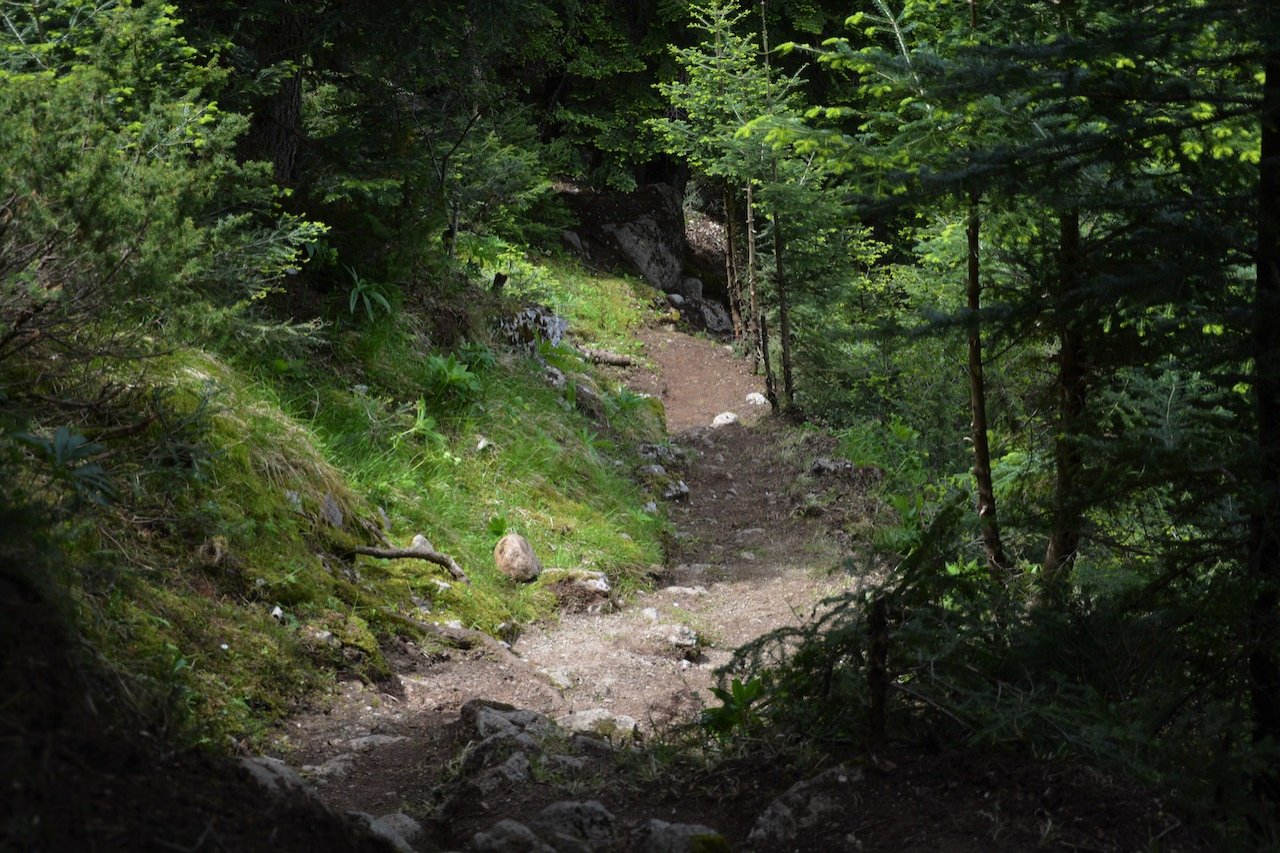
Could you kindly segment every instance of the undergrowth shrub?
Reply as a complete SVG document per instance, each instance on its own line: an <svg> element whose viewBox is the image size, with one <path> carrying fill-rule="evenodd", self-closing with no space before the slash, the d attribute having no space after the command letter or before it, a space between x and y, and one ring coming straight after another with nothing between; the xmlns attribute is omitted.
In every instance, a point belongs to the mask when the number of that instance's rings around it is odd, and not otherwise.
<svg viewBox="0 0 1280 853"><path fill-rule="evenodd" d="M916 552L930 559L907 558L885 584L828 601L819 616L806 626L780 629L741 648L721 676L753 687L748 717L737 691L724 692L725 707L706 721L717 733L730 723L752 733L823 744L838 751L861 751L868 740L869 613L873 600L884 599L889 617L888 738L899 743L1009 749L1040 758L1073 758L1110 768L1167 791L1208 826L1218 826L1227 845L1243 844L1251 814L1241 768L1264 766L1280 758L1276 745L1251 742L1248 709L1239 699L1245 661L1222 653L1244 638L1224 638L1210 626L1244 625L1248 602L1222 577L1210 573L1181 580L1192 588L1169 590L1156 583L1139 585L1124 595L1100 595L1085 587L1051 603L1040 601L1028 577L1004 587L992 582L985 566L975 560L939 562L929 540L954 536L954 517L944 512L926 533Z"/></svg>

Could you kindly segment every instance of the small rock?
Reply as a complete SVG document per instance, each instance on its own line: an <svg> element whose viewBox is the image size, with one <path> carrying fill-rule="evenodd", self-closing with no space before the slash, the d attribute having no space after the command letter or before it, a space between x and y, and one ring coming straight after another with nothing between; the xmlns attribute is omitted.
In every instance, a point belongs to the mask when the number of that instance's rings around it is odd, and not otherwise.
<svg viewBox="0 0 1280 853"><path fill-rule="evenodd" d="M659 626L665 642L678 649L691 649L699 646L699 637L696 631L687 625L675 625Z"/></svg>
<svg viewBox="0 0 1280 853"><path fill-rule="evenodd" d="M528 824L537 836L558 851L614 851L619 841L615 817L598 801L592 800L587 802L565 801L551 804L545 808Z"/></svg>
<svg viewBox="0 0 1280 853"><path fill-rule="evenodd" d="M371 750L377 747L409 740L407 736L399 736L376 734L372 734L352 739L348 742L348 746L357 753Z"/></svg>
<svg viewBox="0 0 1280 853"><path fill-rule="evenodd" d="M391 813L380 817L375 820L372 827L376 831L379 826L392 830L403 839L411 844L423 839L425 835L423 827L410 816L403 813Z"/></svg>
<svg viewBox="0 0 1280 853"><path fill-rule="evenodd" d="M339 529L343 527L344 519L344 515L341 508L332 494L326 492L321 505L321 514L324 520L333 527Z"/></svg>
<svg viewBox="0 0 1280 853"><path fill-rule="evenodd" d="M499 540L494 550L494 558L498 569L501 573L518 582L531 582L541 574L543 568L527 539L516 533L508 533Z"/></svg>
<svg viewBox="0 0 1280 853"><path fill-rule="evenodd" d="M619 715L602 708L577 712L557 719L557 723L566 731L573 733L584 733L593 734L603 738L625 740L630 738L635 733L636 723L634 718L623 715Z"/></svg>
<svg viewBox="0 0 1280 853"><path fill-rule="evenodd" d="M309 793L313 790L300 774L282 760L268 756L242 757L240 763L260 785L272 792L280 792L295 790Z"/></svg>
<svg viewBox="0 0 1280 853"><path fill-rule="evenodd" d="M435 585L438 591L443 592L451 589L451 584L440 579L436 578L432 578L431 580Z"/></svg>
<svg viewBox="0 0 1280 853"><path fill-rule="evenodd" d="M732 331L733 327L732 321L725 307L719 303L711 300L700 299L693 302L698 311L702 325L711 333L723 333Z"/></svg>
<svg viewBox="0 0 1280 853"><path fill-rule="evenodd" d="M568 755L555 754L546 756L544 760L544 766L554 770L571 774L583 770L586 765L582 759Z"/></svg>
<svg viewBox="0 0 1280 853"><path fill-rule="evenodd" d="M654 501L649 501L642 505L642 511L651 515L658 513L658 505Z"/></svg>
<svg viewBox="0 0 1280 853"><path fill-rule="evenodd" d="M482 740L496 734L515 734L526 731L536 734L549 734L555 730L555 725L549 718L535 712L520 709L508 704L485 699L471 699L460 708L459 717L461 725Z"/></svg>
<svg viewBox="0 0 1280 853"><path fill-rule="evenodd" d="M641 611L641 615L645 618L653 622L657 622L660 618L658 610L652 607L646 607Z"/></svg>
<svg viewBox="0 0 1280 853"><path fill-rule="evenodd" d="M660 464L655 463L641 467L638 472L640 476L652 479L660 479L668 476L666 468Z"/></svg>
<svg viewBox="0 0 1280 853"><path fill-rule="evenodd" d="M708 590L702 586L689 587L681 586L671 586L665 588L663 591L672 596L681 596L698 597L708 595Z"/></svg>
<svg viewBox="0 0 1280 853"><path fill-rule="evenodd" d="M300 769L309 777L322 779L341 778L353 768L355 756L346 752L333 757L318 765L305 765Z"/></svg>
<svg viewBox="0 0 1280 853"><path fill-rule="evenodd" d="M732 412L722 412L714 417L711 424L711 427L718 428L739 422L738 416Z"/></svg>
<svg viewBox="0 0 1280 853"><path fill-rule="evenodd" d="M657 819L650 819L636 827L630 835L630 850L634 853L728 853L731 849L726 839L718 832L704 825L692 824L673 824Z"/></svg>
<svg viewBox="0 0 1280 853"><path fill-rule="evenodd" d="M745 400L749 405L758 406L763 406L768 405L768 400L764 395L758 392L751 392L746 396Z"/></svg>
<svg viewBox="0 0 1280 853"><path fill-rule="evenodd" d="M270 613L271 617L277 621L281 621L284 616L284 612L281 607L275 606Z"/></svg>
<svg viewBox="0 0 1280 853"><path fill-rule="evenodd" d="M656 462L666 464L670 464L676 461L678 457L678 453L671 447L667 445L654 443L646 443L640 445L638 449L639 455L643 458Z"/></svg>
<svg viewBox="0 0 1280 853"><path fill-rule="evenodd" d="M497 733L476 744L466 751L461 763L461 771L463 775L473 775L485 769L499 765L508 760L513 754L526 752L536 753L538 745L530 735L524 732L516 733Z"/></svg>
<svg viewBox="0 0 1280 853"><path fill-rule="evenodd" d="M856 470L852 462L842 459L835 459L828 457L817 457L810 466L809 473L814 476L835 475L850 475Z"/></svg>
<svg viewBox="0 0 1280 853"><path fill-rule="evenodd" d="M526 826L513 820L505 819L496 824L487 831L478 833L473 837L470 849L479 853L556 853L556 850L542 841Z"/></svg>
<svg viewBox="0 0 1280 853"><path fill-rule="evenodd" d="M379 823L380 819L364 812L352 811L347 814L362 823L371 834L387 842L392 848L400 853L414 853L413 848L405 838L389 823ZM409 820L406 816L402 816Z"/></svg>
<svg viewBox="0 0 1280 853"><path fill-rule="evenodd" d="M673 307L678 308L683 307L686 303L685 297L678 293L672 293L667 295L667 302Z"/></svg>
<svg viewBox="0 0 1280 853"><path fill-rule="evenodd" d="M663 491L663 499L673 501L682 500L688 497L690 490L686 483L682 480L677 480L668 484Z"/></svg>
<svg viewBox="0 0 1280 853"><path fill-rule="evenodd" d="M476 452L482 452L493 449L495 445L490 439L482 435L478 439L476 447Z"/></svg>
<svg viewBox="0 0 1280 853"><path fill-rule="evenodd" d="M600 391L593 381L583 376L575 378L574 391L574 405L582 413L598 424L602 424L607 421L605 405Z"/></svg>
<svg viewBox="0 0 1280 853"><path fill-rule="evenodd" d="M569 671L562 669L556 669L552 670L542 670L551 685L562 692L571 689L574 685L575 681L572 675Z"/></svg>
<svg viewBox="0 0 1280 853"><path fill-rule="evenodd" d="M584 254L584 249L582 241L579 235L573 230L566 229L562 231L560 236L562 244L571 252L576 255L580 256Z"/></svg>
<svg viewBox="0 0 1280 853"><path fill-rule="evenodd" d="M473 779L472 784L483 794L489 794L532 780L532 767L524 752L519 751L514 753L502 764L488 768Z"/></svg>
<svg viewBox="0 0 1280 853"><path fill-rule="evenodd" d="M435 547L431 541L421 534L415 534L411 541L411 548L418 550L436 551Z"/></svg>
<svg viewBox="0 0 1280 853"><path fill-rule="evenodd" d="M834 815L847 813L854 797L853 785L863 780L862 770L854 768L837 767L820 774L812 779L798 783L772 802L756 821L748 839L750 844L763 849L781 849L791 847L798 839L810 837L813 831Z"/></svg>
<svg viewBox="0 0 1280 853"><path fill-rule="evenodd" d="M552 366L547 366L544 370L544 379L550 386L556 389L564 389L567 384L567 379L564 373L558 369Z"/></svg>

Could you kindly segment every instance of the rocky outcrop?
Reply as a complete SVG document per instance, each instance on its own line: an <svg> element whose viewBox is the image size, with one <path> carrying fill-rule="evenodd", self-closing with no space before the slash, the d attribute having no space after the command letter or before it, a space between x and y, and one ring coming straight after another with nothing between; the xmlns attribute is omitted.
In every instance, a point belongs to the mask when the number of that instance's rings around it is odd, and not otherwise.
<svg viewBox="0 0 1280 853"><path fill-rule="evenodd" d="M667 184L654 184L642 188L635 193L629 208L644 210L640 214L624 221L605 223L600 230L610 239L621 256L633 266L648 283L665 292L680 292L684 282L685 246L685 226L682 203L679 191Z"/></svg>

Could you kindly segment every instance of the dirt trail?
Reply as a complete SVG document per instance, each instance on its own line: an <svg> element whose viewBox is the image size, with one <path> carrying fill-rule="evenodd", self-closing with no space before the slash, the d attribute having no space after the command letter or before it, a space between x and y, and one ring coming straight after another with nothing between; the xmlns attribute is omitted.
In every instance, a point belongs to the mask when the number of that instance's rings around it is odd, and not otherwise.
<svg viewBox="0 0 1280 853"><path fill-rule="evenodd" d="M768 406L748 404L746 395L763 390L744 360L734 357L729 347L665 327L644 332L645 353L657 371L626 376L631 385L662 396L674 444L683 458L675 462L691 491L687 498L668 506L676 531L672 559L654 591L636 596L615 613L565 613L557 623L530 628L513 646L515 656L501 660L481 652L460 651L428 657L408 643L390 657L402 686L396 695L346 683L332 708L292 719L279 743L293 765L302 767L331 806L375 814L401 810L422 812L458 745L450 727L468 699L493 699L556 717L597 708L634 719L643 733L693 719L708 700L715 669L728 661L734 648L770 630L803 619L821 599L855 583L846 573L830 571L840 563L842 548L829 533L843 514L816 515L802 510L818 490L832 508L857 503L857 489L807 472L814 457L831 451L818 436L802 439L764 416ZM710 420L726 410L737 414L741 423L712 429Z"/></svg>
<svg viewBox="0 0 1280 853"><path fill-rule="evenodd" d="M459 714L471 699L496 700L563 720L573 712L598 711L635 718L641 738L692 718L711 698L706 690L735 647L774 628L803 620L819 600L860 583L839 568L847 551L844 531L860 526L868 473L813 462L834 456L831 438L778 423L745 400L758 387L754 376L721 345L664 328L644 333L645 352L658 371L626 376L633 386L662 396L690 494L668 508L677 533L668 565L654 591L636 596L615 613L567 613L555 624L534 627L516 641L511 656L476 649L428 655L407 642L388 656L400 677L393 693L346 683L331 708L295 718L280 737L279 750L308 777L331 808L377 815L404 813L425 821L427 833L412 844L417 851L460 849L503 819L527 821L552 802L599 799L625 828L652 818L712 826L736 849L830 851L1093 849L1145 849L1155 839L1168 850L1210 849L1142 788L1083 766L1039 762L1009 754L928 751L901 744L829 818L786 845L745 844L756 816L794 782L812 775L813 767L789 766L783 754L746 754L708 770L649 767L634 753L563 738L564 755L533 751L519 778L481 786L482 775L503 771L505 754L484 748L500 734L478 743L476 717L464 725ZM723 411L735 411L744 423L712 429L708 421Z"/></svg>

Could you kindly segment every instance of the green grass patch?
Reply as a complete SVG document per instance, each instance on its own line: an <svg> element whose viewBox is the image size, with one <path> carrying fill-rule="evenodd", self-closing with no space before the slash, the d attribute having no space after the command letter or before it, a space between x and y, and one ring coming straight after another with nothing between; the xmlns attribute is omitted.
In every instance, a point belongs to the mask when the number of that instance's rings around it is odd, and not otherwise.
<svg viewBox="0 0 1280 853"><path fill-rule="evenodd" d="M106 469L120 487L117 500L101 508L80 507L62 524L76 570L72 580L88 637L156 718L203 739L256 739L303 698L344 676L376 681L390 674L379 644L392 635L415 636L415 622L453 622L495 634L501 625L555 617L557 599L544 584L518 585L496 572L491 551L503 531L525 534L548 569L604 571L622 595L642 585L651 565L662 561L667 522L642 508L653 497L633 480L638 443L663 439L661 404L616 386L568 351L559 360L569 379L568 388L553 388L536 359L472 341L449 353L432 349L413 316L398 315L333 334L331 344L307 358L260 354L232 361L204 351L176 348L128 377L151 416L146 429L109 444ZM569 318L580 341L628 351L631 332L645 320L646 288L623 278L595 278L566 261L542 266L546 302ZM419 532L457 560L471 578L467 586L429 562L352 556L358 544L406 544ZM600 403L589 418L579 400L584 388L596 388Z"/></svg>

